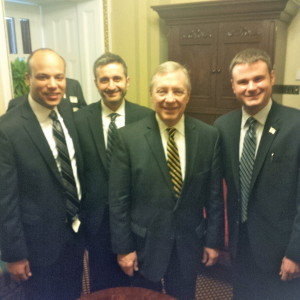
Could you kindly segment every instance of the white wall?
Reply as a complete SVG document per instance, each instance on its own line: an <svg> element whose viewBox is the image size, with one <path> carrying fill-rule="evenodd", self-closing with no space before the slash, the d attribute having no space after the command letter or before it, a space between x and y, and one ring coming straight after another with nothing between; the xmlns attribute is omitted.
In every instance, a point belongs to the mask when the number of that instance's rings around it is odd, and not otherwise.
<svg viewBox="0 0 300 300"><path fill-rule="evenodd" d="M291 23L288 29L288 35L287 40L288 40L286 56L286 63L285 70L284 85L296 85L300 86L300 81L296 81L296 73L298 69L300 73L300 7L297 14ZM300 94L296 95L284 95L283 97L282 104L293 107L300 109Z"/></svg>
<svg viewBox="0 0 300 300"><path fill-rule="evenodd" d="M29 56L23 54L19 18L26 18L30 20L31 37L33 50L42 47L48 47L53 49L63 56L67 63L67 76L79 80L82 86L85 97L88 103L94 102L99 100L99 94L94 84L94 79L92 70L94 61L104 52L104 34L103 11L103 5L102 0L85 0L76 2L71 1L65 2L52 2L51 0L49 5L24 4L8 2L5 3L6 16L15 17L16 32L18 43L18 55L9 55L11 61L18 57L24 57L25 59ZM1 22L5 18L1 18L0 23L4 26ZM11 95L6 101L12 98ZM2 5L5 2L1 1Z"/></svg>
<svg viewBox="0 0 300 300"><path fill-rule="evenodd" d="M40 11L41 7L35 4L29 5L20 4L11 2L5 2L5 9L7 17L13 17L15 20L15 26L17 41L17 49L18 55L10 54L10 60L14 60L16 57L23 58L27 59L28 54L23 54L22 40L21 33L20 19L25 18L30 20L31 41L33 50L39 48L44 47L45 45L43 38L42 22L41 15Z"/></svg>

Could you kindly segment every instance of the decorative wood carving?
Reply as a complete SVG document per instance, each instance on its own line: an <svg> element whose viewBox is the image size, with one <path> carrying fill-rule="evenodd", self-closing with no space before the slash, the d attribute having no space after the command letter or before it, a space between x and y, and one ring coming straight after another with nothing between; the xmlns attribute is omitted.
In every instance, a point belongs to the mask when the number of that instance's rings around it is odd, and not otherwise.
<svg viewBox="0 0 300 300"><path fill-rule="evenodd" d="M212 38L213 36L213 34L208 32L202 31L202 29L198 28L199 29L191 30L190 32L182 34L181 39L203 39Z"/></svg>

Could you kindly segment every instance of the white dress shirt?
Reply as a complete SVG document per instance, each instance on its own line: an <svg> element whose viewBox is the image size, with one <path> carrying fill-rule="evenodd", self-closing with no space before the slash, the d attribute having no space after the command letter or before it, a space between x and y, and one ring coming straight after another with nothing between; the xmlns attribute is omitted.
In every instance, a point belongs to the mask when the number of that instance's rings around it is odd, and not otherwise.
<svg viewBox="0 0 300 300"><path fill-rule="evenodd" d="M255 156L256 156L260 142L267 117L270 111L272 105L272 101L270 98L270 100L266 106L256 114L252 116L257 122L255 129L256 129L256 147ZM244 138L249 126L245 124L250 116L251 117L242 107L242 117L240 133L239 155L240 159L242 155L242 154Z"/></svg>
<svg viewBox="0 0 300 300"><path fill-rule="evenodd" d="M118 111L113 111L104 104L103 100L101 100L102 113L102 117L103 131L105 143L105 144L107 148L107 136L109 125L111 121L110 113L117 113L118 115L116 118L115 123L118 129L124 126L125 126L125 101L123 100L121 105L120 106L117 110Z"/></svg>
<svg viewBox="0 0 300 300"><path fill-rule="evenodd" d="M56 143L53 135L52 126L52 120L49 116L51 109L48 109L32 99L30 95L28 97L30 105L40 124L42 130L46 138L49 145L59 171L61 170L60 163L58 159L58 152L56 147ZM76 158L75 155L75 151L73 142L64 123L63 119L55 106L55 110L57 114L58 119L60 122L63 129L66 141L71 163L79 200L81 200L81 189L78 175Z"/></svg>

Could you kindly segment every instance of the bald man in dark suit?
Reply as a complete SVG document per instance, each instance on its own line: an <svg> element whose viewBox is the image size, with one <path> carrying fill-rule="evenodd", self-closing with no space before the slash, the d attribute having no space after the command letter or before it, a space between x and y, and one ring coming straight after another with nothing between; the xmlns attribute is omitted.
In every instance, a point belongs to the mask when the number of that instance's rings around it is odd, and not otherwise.
<svg viewBox="0 0 300 300"><path fill-rule="evenodd" d="M62 100L65 90L65 60L51 49L38 49L28 57L29 72L26 76L30 87L28 98L15 108L3 115L0 120L0 241L1 259L6 262L7 269L13 279L21 282L24 288L26 300L74 300L80 297L82 281L84 238L80 224L80 219L83 188L81 177L83 165L76 129L74 125L72 109L68 101ZM50 118L51 113L56 115L67 144L60 142L68 147L62 160L53 129L54 121ZM68 177L74 180L73 185L66 180L63 166L70 160ZM72 189L72 205L70 197L70 185Z"/></svg>

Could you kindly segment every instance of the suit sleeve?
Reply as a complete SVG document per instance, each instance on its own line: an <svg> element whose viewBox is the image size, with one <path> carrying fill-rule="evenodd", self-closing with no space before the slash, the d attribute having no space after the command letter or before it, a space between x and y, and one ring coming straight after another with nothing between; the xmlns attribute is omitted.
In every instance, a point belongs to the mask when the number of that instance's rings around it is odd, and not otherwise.
<svg viewBox="0 0 300 300"><path fill-rule="evenodd" d="M207 228L205 246L211 248L221 248L224 244L224 203L222 189L222 175L221 171L220 150L220 144L219 137L217 137L214 147L213 154L211 172L210 176L209 193L210 191L209 198L205 205L207 217Z"/></svg>
<svg viewBox="0 0 300 300"><path fill-rule="evenodd" d="M13 262L28 258L28 252L26 244L21 220L20 207L21 203L20 202L18 188L18 182L17 163L14 156L14 150L9 139L1 129L0 132L0 238L1 260L8 262Z"/></svg>
<svg viewBox="0 0 300 300"><path fill-rule="evenodd" d="M300 263L300 165L298 169L297 187L296 200L295 199L296 205L296 209L297 211L296 216L294 220L292 232L287 249L285 255L288 258L298 263Z"/></svg>
<svg viewBox="0 0 300 300"><path fill-rule="evenodd" d="M131 218L130 214L131 200L131 196L130 192L131 188L130 156L124 141L120 133L120 143L116 148L111 162L109 184L109 196L110 218L113 251L118 254L124 254L129 253L135 250L135 245L131 230Z"/></svg>

